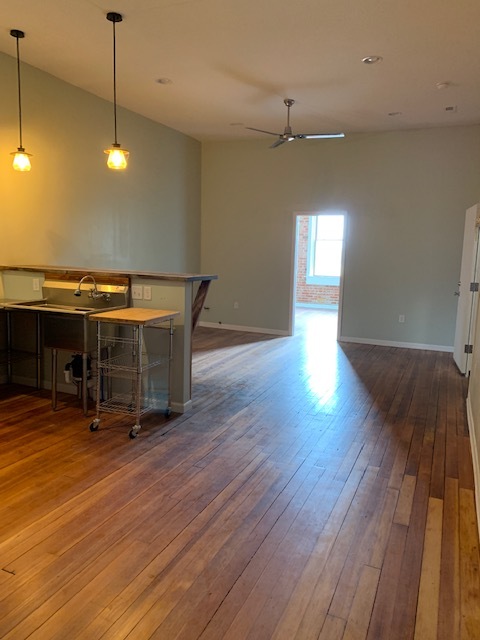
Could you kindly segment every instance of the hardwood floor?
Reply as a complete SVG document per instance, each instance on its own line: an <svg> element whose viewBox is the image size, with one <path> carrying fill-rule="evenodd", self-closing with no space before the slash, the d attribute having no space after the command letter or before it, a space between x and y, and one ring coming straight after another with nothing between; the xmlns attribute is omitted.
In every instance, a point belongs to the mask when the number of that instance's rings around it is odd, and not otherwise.
<svg viewBox="0 0 480 640"><path fill-rule="evenodd" d="M480 561L470 448L465 412L466 381L457 373L450 354L334 342L335 326L328 314L302 314L302 330L293 339L199 328L195 336L193 411L180 417L147 416L137 440L128 440L129 417L103 417L99 432L92 433L75 400L68 399L64 408L52 414L49 395L8 386L1 389L0 518L0 637L7 639L118 639L343 640L451 640L480 638Z"/></svg>

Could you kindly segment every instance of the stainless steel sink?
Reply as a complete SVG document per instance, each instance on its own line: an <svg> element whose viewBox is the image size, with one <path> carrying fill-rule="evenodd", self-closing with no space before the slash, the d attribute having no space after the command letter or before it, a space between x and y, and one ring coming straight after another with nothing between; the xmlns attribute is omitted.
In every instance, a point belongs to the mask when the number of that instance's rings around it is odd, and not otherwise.
<svg viewBox="0 0 480 640"><path fill-rule="evenodd" d="M56 311L63 313L85 314L102 311L102 308L73 306L65 304L65 305L48 301L44 299L42 300L24 301L12 303L9 303L9 307L21 309L35 310L55 312ZM109 305L105 310L113 308Z"/></svg>
<svg viewBox="0 0 480 640"><path fill-rule="evenodd" d="M43 298L11 303L5 306L11 309L26 310L40 312L42 316L44 343L45 347L71 350L83 353L93 350L95 346L94 324L86 322L88 314L127 307L128 301L128 285L106 284L97 284L92 276L85 276L93 282L85 283L82 291L77 281L53 280L46 280L42 289Z"/></svg>
<svg viewBox="0 0 480 640"><path fill-rule="evenodd" d="M42 299L19 301L5 305L10 308L25 309L34 311L80 315L87 315L91 313L117 309L126 307L128 303L128 285L106 284L98 284L92 279L94 284L90 285L84 283L83 291L79 289L78 282L59 280L46 280L42 289Z"/></svg>
<svg viewBox="0 0 480 640"><path fill-rule="evenodd" d="M11 310L26 310L39 313L43 332L43 346L52 349L52 407L56 408L57 349L68 350L74 353L81 353L83 359L82 392L84 413L87 414L87 355L96 348L95 323L88 322L88 316L93 313L128 307L128 284L97 284L92 276L88 275L79 281L59 280L46 280L42 289L42 299L15 302L4 305ZM85 279L93 281L87 283Z"/></svg>

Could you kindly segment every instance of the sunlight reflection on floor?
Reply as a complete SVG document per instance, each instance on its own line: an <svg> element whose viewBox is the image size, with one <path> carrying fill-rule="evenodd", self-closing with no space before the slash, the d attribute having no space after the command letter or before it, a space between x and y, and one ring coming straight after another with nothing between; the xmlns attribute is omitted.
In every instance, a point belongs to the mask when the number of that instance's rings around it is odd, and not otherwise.
<svg viewBox="0 0 480 640"><path fill-rule="evenodd" d="M335 407L335 393L339 383L339 359L342 353L337 342L337 312L333 310L297 308L295 318L295 333L303 335L303 358L306 381L311 392L318 400L319 408L331 410Z"/></svg>

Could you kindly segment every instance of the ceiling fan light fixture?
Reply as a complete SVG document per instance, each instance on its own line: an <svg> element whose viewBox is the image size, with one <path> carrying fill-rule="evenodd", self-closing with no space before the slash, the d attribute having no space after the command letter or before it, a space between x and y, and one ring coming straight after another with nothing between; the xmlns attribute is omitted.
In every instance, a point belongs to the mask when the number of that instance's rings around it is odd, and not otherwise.
<svg viewBox="0 0 480 640"><path fill-rule="evenodd" d="M371 56L367 56L362 59L362 63L369 65L375 64L380 62L384 60L381 56L373 55Z"/></svg>
<svg viewBox="0 0 480 640"><path fill-rule="evenodd" d="M10 30L10 35L16 39L17 69L18 100L19 128L19 145L16 151L11 153L14 157L12 165L14 170L22 172L27 172L31 170L30 158L32 154L26 153L23 146L22 133L22 111L21 88L20 61L19 40L25 37L25 33L23 31L16 29Z"/></svg>
<svg viewBox="0 0 480 640"><path fill-rule="evenodd" d="M116 78L116 31L115 26L117 22L122 22L123 18L121 14L114 12L109 12L106 16L107 20L112 22L113 28L113 100L114 122L114 142L111 148L104 150L104 153L108 154L107 164L108 168L115 170L124 170L127 166L127 160L129 155L129 151L125 149L122 149L117 139L117 101Z"/></svg>

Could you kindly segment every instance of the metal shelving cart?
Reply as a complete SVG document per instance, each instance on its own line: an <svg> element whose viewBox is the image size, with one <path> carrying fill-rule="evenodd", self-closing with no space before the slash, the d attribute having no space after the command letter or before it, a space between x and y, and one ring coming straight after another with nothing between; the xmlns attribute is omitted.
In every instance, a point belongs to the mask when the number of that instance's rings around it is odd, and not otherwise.
<svg viewBox="0 0 480 640"><path fill-rule="evenodd" d="M97 322L97 342L98 358L97 362L96 417L90 425L90 431L98 431L101 412L112 413L121 413L134 416L136 421L129 433L130 438L135 438L141 428L140 419L142 415L159 407L158 394L150 389L149 380L151 370L162 367L166 369L167 377L164 412L168 416L171 412L171 366L173 351L174 318L180 315L178 311L141 308L134 307L91 314L89 320ZM144 332L144 328L166 329L168 333L168 353L158 354L147 349Z"/></svg>

